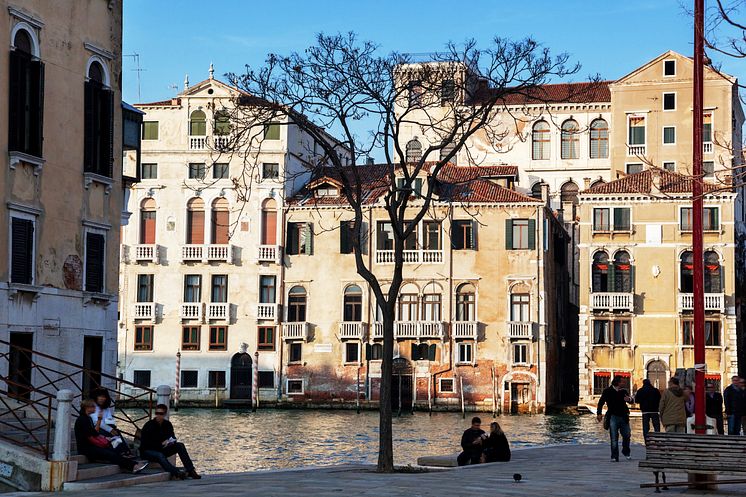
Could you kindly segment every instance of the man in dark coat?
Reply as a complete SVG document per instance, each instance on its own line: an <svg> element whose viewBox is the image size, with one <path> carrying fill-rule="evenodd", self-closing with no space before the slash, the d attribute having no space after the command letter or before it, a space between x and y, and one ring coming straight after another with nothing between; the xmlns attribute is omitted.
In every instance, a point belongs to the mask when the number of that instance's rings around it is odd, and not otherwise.
<svg viewBox="0 0 746 497"><path fill-rule="evenodd" d="M630 443L631 435L631 430L629 422L629 409L627 404L633 400L629 395L626 389L623 388L623 378L620 376L615 376L612 381L611 385L603 391L597 407L597 417L599 422L603 419L602 410L605 403L609 417L610 447L611 445L611 459L614 463L619 461L619 449L618 445L620 432L622 437L622 453L629 461L631 458Z"/></svg>
<svg viewBox="0 0 746 497"><path fill-rule="evenodd" d="M483 449L483 442L486 437L486 433L481 428L481 419L478 417L473 417L470 428L463 433L461 441L461 445L463 452L458 456L457 460L458 466L463 466L469 464L476 464L480 463Z"/></svg>
<svg viewBox="0 0 746 497"><path fill-rule="evenodd" d="M707 416L715 419L717 432L720 435L724 434L723 402L723 397L715 388L715 384L711 382L707 382L706 387L705 407Z"/></svg>
<svg viewBox="0 0 746 497"><path fill-rule="evenodd" d="M639 406L642 413L642 426L644 439L646 440L650 429L651 422L655 433L660 431L660 420L658 411L661 395L659 390L652 385L649 379L644 379L642 387L635 393L635 401Z"/></svg>
<svg viewBox="0 0 746 497"><path fill-rule="evenodd" d="M728 435L740 435L743 422L746 417L746 389L743 385L743 379L738 376L733 376L731 385L726 388L723 395L724 401L725 413L728 417Z"/></svg>
<svg viewBox="0 0 746 497"><path fill-rule="evenodd" d="M172 479L183 479L187 476L182 473L169 461L168 457L178 454L189 476L194 479L202 478L196 471L184 444L177 441L174 432L173 426L165 417L169 408L163 404L158 404L155 410L155 418L147 422L142 429L140 451L143 458L157 462L167 471L171 474Z"/></svg>

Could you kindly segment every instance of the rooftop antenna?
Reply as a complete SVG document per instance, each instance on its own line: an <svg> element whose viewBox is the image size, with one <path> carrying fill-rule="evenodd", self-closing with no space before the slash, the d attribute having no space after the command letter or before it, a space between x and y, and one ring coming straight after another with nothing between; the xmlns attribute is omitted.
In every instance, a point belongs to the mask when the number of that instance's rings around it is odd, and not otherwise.
<svg viewBox="0 0 746 497"><path fill-rule="evenodd" d="M140 73L146 70L140 67L140 56L137 52L132 54L123 54L123 57L133 57L136 67L130 70L137 72L137 88L138 102L141 102L141 78Z"/></svg>

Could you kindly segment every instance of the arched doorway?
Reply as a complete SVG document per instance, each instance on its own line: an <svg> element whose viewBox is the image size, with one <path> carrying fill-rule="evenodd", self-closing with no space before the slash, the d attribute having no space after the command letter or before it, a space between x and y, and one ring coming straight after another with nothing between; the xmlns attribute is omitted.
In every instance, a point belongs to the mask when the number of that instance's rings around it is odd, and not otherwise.
<svg viewBox="0 0 746 497"><path fill-rule="evenodd" d="M413 405L413 385L412 381L413 377L413 369L410 361L401 357L393 358L392 371L392 395L391 399L392 407L392 411L396 412L400 415L403 411L412 411Z"/></svg>
<svg viewBox="0 0 746 497"><path fill-rule="evenodd" d="M668 377L668 369L665 363L659 360L654 360L649 363L646 368L647 378L655 388L661 390L666 388Z"/></svg>
<svg viewBox="0 0 746 497"><path fill-rule="evenodd" d="M250 354L244 352L235 354L232 358L231 363L231 369L230 376L231 380L230 387L230 399L235 400L247 400L252 398L252 385L253 361Z"/></svg>

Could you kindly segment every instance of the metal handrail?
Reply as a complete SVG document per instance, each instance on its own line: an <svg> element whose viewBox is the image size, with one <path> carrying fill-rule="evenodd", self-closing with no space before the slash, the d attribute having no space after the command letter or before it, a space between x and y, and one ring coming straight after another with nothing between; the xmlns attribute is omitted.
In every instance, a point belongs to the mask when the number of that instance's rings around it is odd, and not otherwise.
<svg viewBox="0 0 746 497"><path fill-rule="evenodd" d="M10 436L0 429L0 437L15 444L32 448L43 453L46 459L49 459L52 419L52 401L54 397L45 392L40 391L36 392L42 395L42 399L29 399L19 398L8 390L0 389L0 402L5 408L0 415L12 414L18 425L14 425L7 421L5 417L0 417L0 426L6 427L12 430L17 430L30 436L33 440L34 444L28 442L24 443ZM30 407L38 416L37 418L29 418L28 421L35 420L44 422L40 426L33 427L26 423L25 410L23 418L18 413ZM28 386L19 384L7 378L0 376L0 379L10 386L15 386L23 388ZM14 399L20 404L14 407L9 404L6 399ZM40 439L36 432L44 428L43 440ZM39 405L46 415L36 407Z"/></svg>
<svg viewBox="0 0 746 497"><path fill-rule="evenodd" d="M48 406L45 413L38 411L35 406L39 401L28 399L8 393L9 397L24 404L12 410L3 400L9 410L0 414L12 413L22 426L20 429L32 435L28 426L13 412L22 408L32 406L41 419L47 419L48 428L51 429L52 413L58 408L51 400L56 398L56 392L64 388L74 388L73 400L77 398L82 399L88 392L83 391L83 379L87 378L93 385L101 386L101 379L108 379L117 387L108 389L114 399L140 404L144 401L146 405L138 409L126 411L115 404L114 418L117 422L117 429L129 437L136 437L140 422L151 419L156 392L151 389L102 372L95 371L62 359L0 340L0 344L9 346L7 352L0 352L0 359L9 364L11 351L16 350L27 354L31 364L30 371L36 371L43 380L43 384L31 385L19 385L9 378L0 375L1 380L27 390L29 397L33 393L46 398ZM35 356L69 367L67 372L47 365L41 364L36 360ZM131 394L121 389L122 385L130 386L141 393ZM41 445L42 452L49 457L49 442ZM73 418L78 416L78 409L72 409ZM82 375L79 382L74 378L78 374ZM38 450L40 447L30 447ZM47 389L55 391L50 393Z"/></svg>

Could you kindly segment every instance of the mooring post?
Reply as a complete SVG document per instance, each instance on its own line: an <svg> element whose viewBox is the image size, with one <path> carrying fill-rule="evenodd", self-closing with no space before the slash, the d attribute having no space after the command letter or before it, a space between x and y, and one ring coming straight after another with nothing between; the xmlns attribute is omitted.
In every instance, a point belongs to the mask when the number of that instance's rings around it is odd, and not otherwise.
<svg viewBox="0 0 746 497"><path fill-rule="evenodd" d="M52 461L67 461L70 455L71 414L71 408L74 395L71 390L63 389L58 391L56 396L57 404L57 409L55 419L54 448L52 456Z"/></svg>
<svg viewBox="0 0 746 497"><path fill-rule="evenodd" d="M171 387L167 385L159 385L156 389L156 405L162 404L168 406L170 401L171 391ZM168 410L165 417L168 418L169 416L169 412Z"/></svg>

